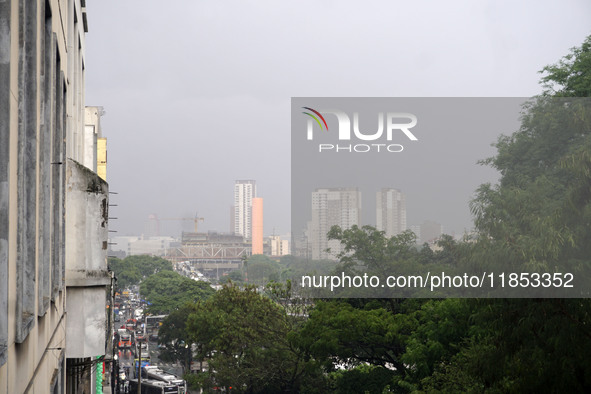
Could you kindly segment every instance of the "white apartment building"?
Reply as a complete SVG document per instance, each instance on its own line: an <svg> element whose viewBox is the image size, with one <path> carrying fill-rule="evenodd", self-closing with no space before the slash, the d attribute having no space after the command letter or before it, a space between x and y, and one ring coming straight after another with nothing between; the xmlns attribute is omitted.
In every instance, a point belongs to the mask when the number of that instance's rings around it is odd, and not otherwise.
<svg viewBox="0 0 591 394"><path fill-rule="evenodd" d="M386 237L390 238L406 230L406 211L405 196L400 190L391 188L384 188L376 193L376 228L381 231L385 232Z"/></svg>
<svg viewBox="0 0 591 394"><path fill-rule="evenodd" d="M234 208L233 212L234 218L234 234L238 235L242 235L245 239L250 240L252 235L252 199L257 197L256 181L252 180L236 180L234 188Z"/></svg>
<svg viewBox="0 0 591 394"><path fill-rule="evenodd" d="M284 256L290 254L289 241L286 239L281 239L281 237L277 235L269 236L270 252L271 256Z"/></svg>
<svg viewBox="0 0 591 394"><path fill-rule="evenodd" d="M334 259L336 254L342 251L340 242L335 240L328 240L327 235L332 226L337 225L346 230L354 225L360 225L361 215L361 192L356 188L320 188L312 193L312 219L310 223L309 234L309 242L311 247L312 259ZM330 248L330 253L326 251Z"/></svg>

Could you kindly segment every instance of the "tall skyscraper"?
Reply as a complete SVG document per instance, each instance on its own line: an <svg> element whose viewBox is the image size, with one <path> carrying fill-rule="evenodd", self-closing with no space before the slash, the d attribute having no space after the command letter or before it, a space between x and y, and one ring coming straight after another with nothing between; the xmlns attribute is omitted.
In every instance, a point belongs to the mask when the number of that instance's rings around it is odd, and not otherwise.
<svg viewBox="0 0 591 394"><path fill-rule="evenodd" d="M334 240L328 241L327 234L333 225L337 225L344 229L360 224L361 206L361 192L356 188L321 188L312 193L312 218L309 231L310 236L309 241L311 245L313 259L333 259L335 254L340 253L342 249L339 241ZM325 250L330 247L330 254Z"/></svg>
<svg viewBox="0 0 591 394"><path fill-rule="evenodd" d="M256 189L256 182L253 180L236 180L234 188L234 234L241 235L248 239L251 239L252 219L252 199L257 196Z"/></svg>
<svg viewBox="0 0 591 394"><path fill-rule="evenodd" d="M389 238L398 234L406 230L406 208L404 195L399 190L390 188L384 188L376 194L376 226L378 230L384 231L387 237Z"/></svg>
<svg viewBox="0 0 591 394"><path fill-rule="evenodd" d="M259 254L263 254L263 198L256 197L252 199L252 255Z"/></svg>

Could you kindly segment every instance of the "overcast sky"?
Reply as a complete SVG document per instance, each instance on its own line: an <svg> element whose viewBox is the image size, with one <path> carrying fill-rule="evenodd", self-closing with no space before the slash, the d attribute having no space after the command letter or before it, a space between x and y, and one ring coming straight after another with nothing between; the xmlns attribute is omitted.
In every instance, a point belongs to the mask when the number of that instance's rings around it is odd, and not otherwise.
<svg viewBox="0 0 591 394"><path fill-rule="evenodd" d="M287 234L290 224L290 97L365 97L530 96L540 93L538 70L559 60L591 33L591 3L585 0L575 1L372 1L155 1L87 0L89 32L86 37L86 104L103 106L106 112L102 120L104 136L108 138L108 181L113 194L111 215L118 218L109 224L120 235L144 233L148 215L153 213L162 218L191 217L197 212L206 219L200 225L200 230L229 231L234 180L256 179L259 194L265 201L265 234ZM181 228L168 223L162 230ZM492 141L482 141L486 148Z"/></svg>

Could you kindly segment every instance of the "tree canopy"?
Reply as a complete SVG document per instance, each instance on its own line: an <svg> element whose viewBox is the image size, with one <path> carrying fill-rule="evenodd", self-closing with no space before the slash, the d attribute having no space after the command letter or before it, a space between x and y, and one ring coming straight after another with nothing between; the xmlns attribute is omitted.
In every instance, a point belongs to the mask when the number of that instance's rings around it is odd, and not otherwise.
<svg viewBox="0 0 591 394"><path fill-rule="evenodd" d="M215 385L231 388L236 392L254 392L265 393L297 391L304 378L310 379L315 373L304 374L307 365L301 352L292 347L288 339L290 332L294 329L293 320L289 318L284 308L270 299L258 293L253 286L239 287L227 283L210 298L197 304L194 311L189 315L186 327L189 335L197 346L199 359L207 358L209 367L201 380L205 388Z"/></svg>
<svg viewBox="0 0 591 394"><path fill-rule="evenodd" d="M180 308L172 311L164 320L158 332L158 341L162 346L159 352L159 360L166 362L180 362L185 372L190 370L190 366L193 358L193 352L192 343L189 337L186 327L188 316L195 311L195 303L187 303Z"/></svg>
<svg viewBox="0 0 591 394"><path fill-rule="evenodd" d="M192 280L173 271L161 271L143 280L140 286L140 293L149 303L147 312L154 314L169 314L176 310L180 309L187 304L194 303L200 300L210 297L214 292L213 288L206 282Z"/></svg>
<svg viewBox="0 0 591 394"><path fill-rule="evenodd" d="M113 271L117 280L117 287L120 289L124 289L130 286L139 284L143 279L160 271L173 271L172 263L160 257L144 255L132 255L123 259L119 259L114 257L109 257L108 264L109 270Z"/></svg>
<svg viewBox="0 0 591 394"><path fill-rule="evenodd" d="M591 78L590 74L591 66L591 35L584 40L580 47L572 48L570 53L563 57L558 63L544 67L540 73L544 74L541 80L545 95L549 95L557 97L591 97Z"/></svg>

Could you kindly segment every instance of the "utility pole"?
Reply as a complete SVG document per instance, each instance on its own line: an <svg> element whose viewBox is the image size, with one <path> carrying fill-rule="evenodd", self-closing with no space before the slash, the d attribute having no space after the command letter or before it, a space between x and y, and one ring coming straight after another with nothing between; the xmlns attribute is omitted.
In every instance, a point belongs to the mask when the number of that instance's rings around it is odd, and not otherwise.
<svg viewBox="0 0 591 394"><path fill-rule="evenodd" d="M141 346L140 349L138 361L138 385L137 394L141 394L141 359L142 361L141 352ZM135 342L136 353L137 355L138 345L137 338Z"/></svg>
<svg viewBox="0 0 591 394"><path fill-rule="evenodd" d="M245 270L245 281L248 285L248 258L245 253L241 258L244 270Z"/></svg>

